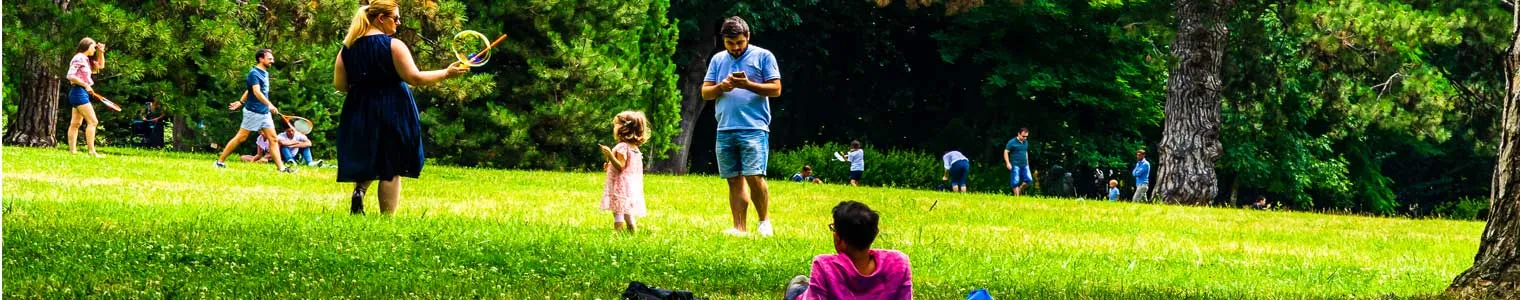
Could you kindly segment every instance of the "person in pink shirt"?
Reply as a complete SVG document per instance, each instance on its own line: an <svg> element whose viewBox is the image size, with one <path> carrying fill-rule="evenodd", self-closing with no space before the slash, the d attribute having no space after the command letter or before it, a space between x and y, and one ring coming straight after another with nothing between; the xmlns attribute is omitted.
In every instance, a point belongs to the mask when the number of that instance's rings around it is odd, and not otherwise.
<svg viewBox="0 0 1520 300"><path fill-rule="evenodd" d="M832 210L834 223L829 225L834 237L834 247L838 253L818 255L813 259L810 276L798 276L789 283L784 296L786 300L839 299L913 299L910 259L905 253L894 250L872 249L871 246L878 234L879 215L865 204L853 201L843 201Z"/></svg>
<svg viewBox="0 0 1520 300"><path fill-rule="evenodd" d="M90 101L90 94L93 90L94 83L91 76L105 67L105 44L99 43L88 37L84 37L77 45L65 76L71 85L67 97L71 111L71 120L66 134L69 140L69 148L71 153L78 153L77 148L78 132L83 124L88 153L92 156L103 157L95 149L95 138L98 122L97 116Z"/></svg>

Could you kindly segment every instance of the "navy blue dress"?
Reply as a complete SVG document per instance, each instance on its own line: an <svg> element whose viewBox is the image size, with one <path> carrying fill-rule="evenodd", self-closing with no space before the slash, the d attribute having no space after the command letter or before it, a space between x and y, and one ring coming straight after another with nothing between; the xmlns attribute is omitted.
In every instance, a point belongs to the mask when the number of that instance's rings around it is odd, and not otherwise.
<svg viewBox="0 0 1520 300"><path fill-rule="evenodd" d="M397 74L390 49L391 37L386 35L363 36L341 51L347 78L348 89L341 112L337 134L338 167L337 182L351 182L373 180L388 180L396 176L417 178L424 163L424 157L419 116L415 102L408 85Z"/></svg>

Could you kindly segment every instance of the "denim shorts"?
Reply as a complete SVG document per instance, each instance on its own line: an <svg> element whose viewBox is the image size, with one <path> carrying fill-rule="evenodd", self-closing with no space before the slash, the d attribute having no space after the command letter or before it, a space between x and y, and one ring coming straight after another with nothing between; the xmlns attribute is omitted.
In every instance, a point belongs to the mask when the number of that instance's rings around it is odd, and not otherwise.
<svg viewBox="0 0 1520 300"><path fill-rule="evenodd" d="M1030 172L1030 168L1026 165L1022 166L1014 166L1010 171L1010 186L1014 187L1018 187L1023 183L1032 183L1033 180Z"/></svg>
<svg viewBox="0 0 1520 300"><path fill-rule="evenodd" d="M718 131L716 137L716 151L719 174L721 178L730 178L738 176L766 175L768 156L768 143L769 133L763 130L751 129L753 130L734 130Z"/></svg>
<svg viewBox="0 0 1520 300"><path fill-rule="evenodd" d="M86 90L82 87L76 85L71 87L68 93L67 98L70 108L91 103L90 102L90 96Z"/></svg>
<svg viewBox="0 0 1520 300"><path fill-rule="evenodd" d="M951 164L951 168L947 170L948 175L951 187L963 187L967 186L967 179L969 171L969 161L964 159L960 159Z"/></svg>
<svg viewBox="0 0 1520 300"><path fill-rule="evenodd" d="M271 114L267 113L261 114L252 112L245 109L243 111L243 116L240 128L250 131L257 132L261 131L264 128L274 128Z"/></svg>

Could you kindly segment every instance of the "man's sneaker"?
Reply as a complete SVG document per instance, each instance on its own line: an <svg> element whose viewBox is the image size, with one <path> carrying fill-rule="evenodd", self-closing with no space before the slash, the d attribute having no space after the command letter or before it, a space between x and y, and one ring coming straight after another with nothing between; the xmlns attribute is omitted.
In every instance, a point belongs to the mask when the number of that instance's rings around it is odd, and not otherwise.
<svg viewBox="0 0 1520 300"><path fill-rule="evenodd" d="M218 168L225 168L227 167L224 162L218 161L214 161L214 166Z"/></svg>
<svg viewBox="0 0 1520 300"><path fill-rule="evenodd" d="M321 160L316 160L309 163L308 162L308 166L313 167L318 167L322 166L324 162Z"/></svg>
<svg viewBox="0 0 1520 300"><path fill-rule="evenodd" d="M294 173L297 171L294 167L290 166L286 166L285 168L279 170L279 172L290 173Z"/></svg>
<svg viewBox="0 0 1520 300"><path fill-rule="evenodd" d="M287 165L295 165L295 160L286 160L285 163Z"/></svg>
<svg viewBox="0 0 1520 300"><path fill-rule="evenodd" d="M757 227L757 230L761 236L773 236L773 228L769 220L766 221L761 221Z"/></svg>
<svg viewBox="0 0 1520 300"><path fill-rule="evenodd" d="M738 229L732 228L730 228L724 231L723 232L723 233L730 236L739 237L746 237L749 235L748 232L742 231Z"/></svg>

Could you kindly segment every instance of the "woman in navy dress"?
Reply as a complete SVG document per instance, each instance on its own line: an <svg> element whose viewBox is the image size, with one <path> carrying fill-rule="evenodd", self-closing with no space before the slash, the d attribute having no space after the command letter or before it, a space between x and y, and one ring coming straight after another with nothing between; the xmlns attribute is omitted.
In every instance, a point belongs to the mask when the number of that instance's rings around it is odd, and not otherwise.
<svg viewBox="0 0 1520 300"><path fill-rule="evenodd" d="M429 85L468 73L468 66L455 63L445 70L419 71L405 42L391 38L399 26L400 12L394 0L375 0L358 9L335 62L334 85L337 90L347 93L339 120L337 136L338 164L337 182L355 182L351 203L351 214L363 214L363 195L372 181L379 180L378 195L381 213L388 215L393 214L399 199L401 177L418 178L424 162L422 135L418 111L408 85Z"/></svg>

